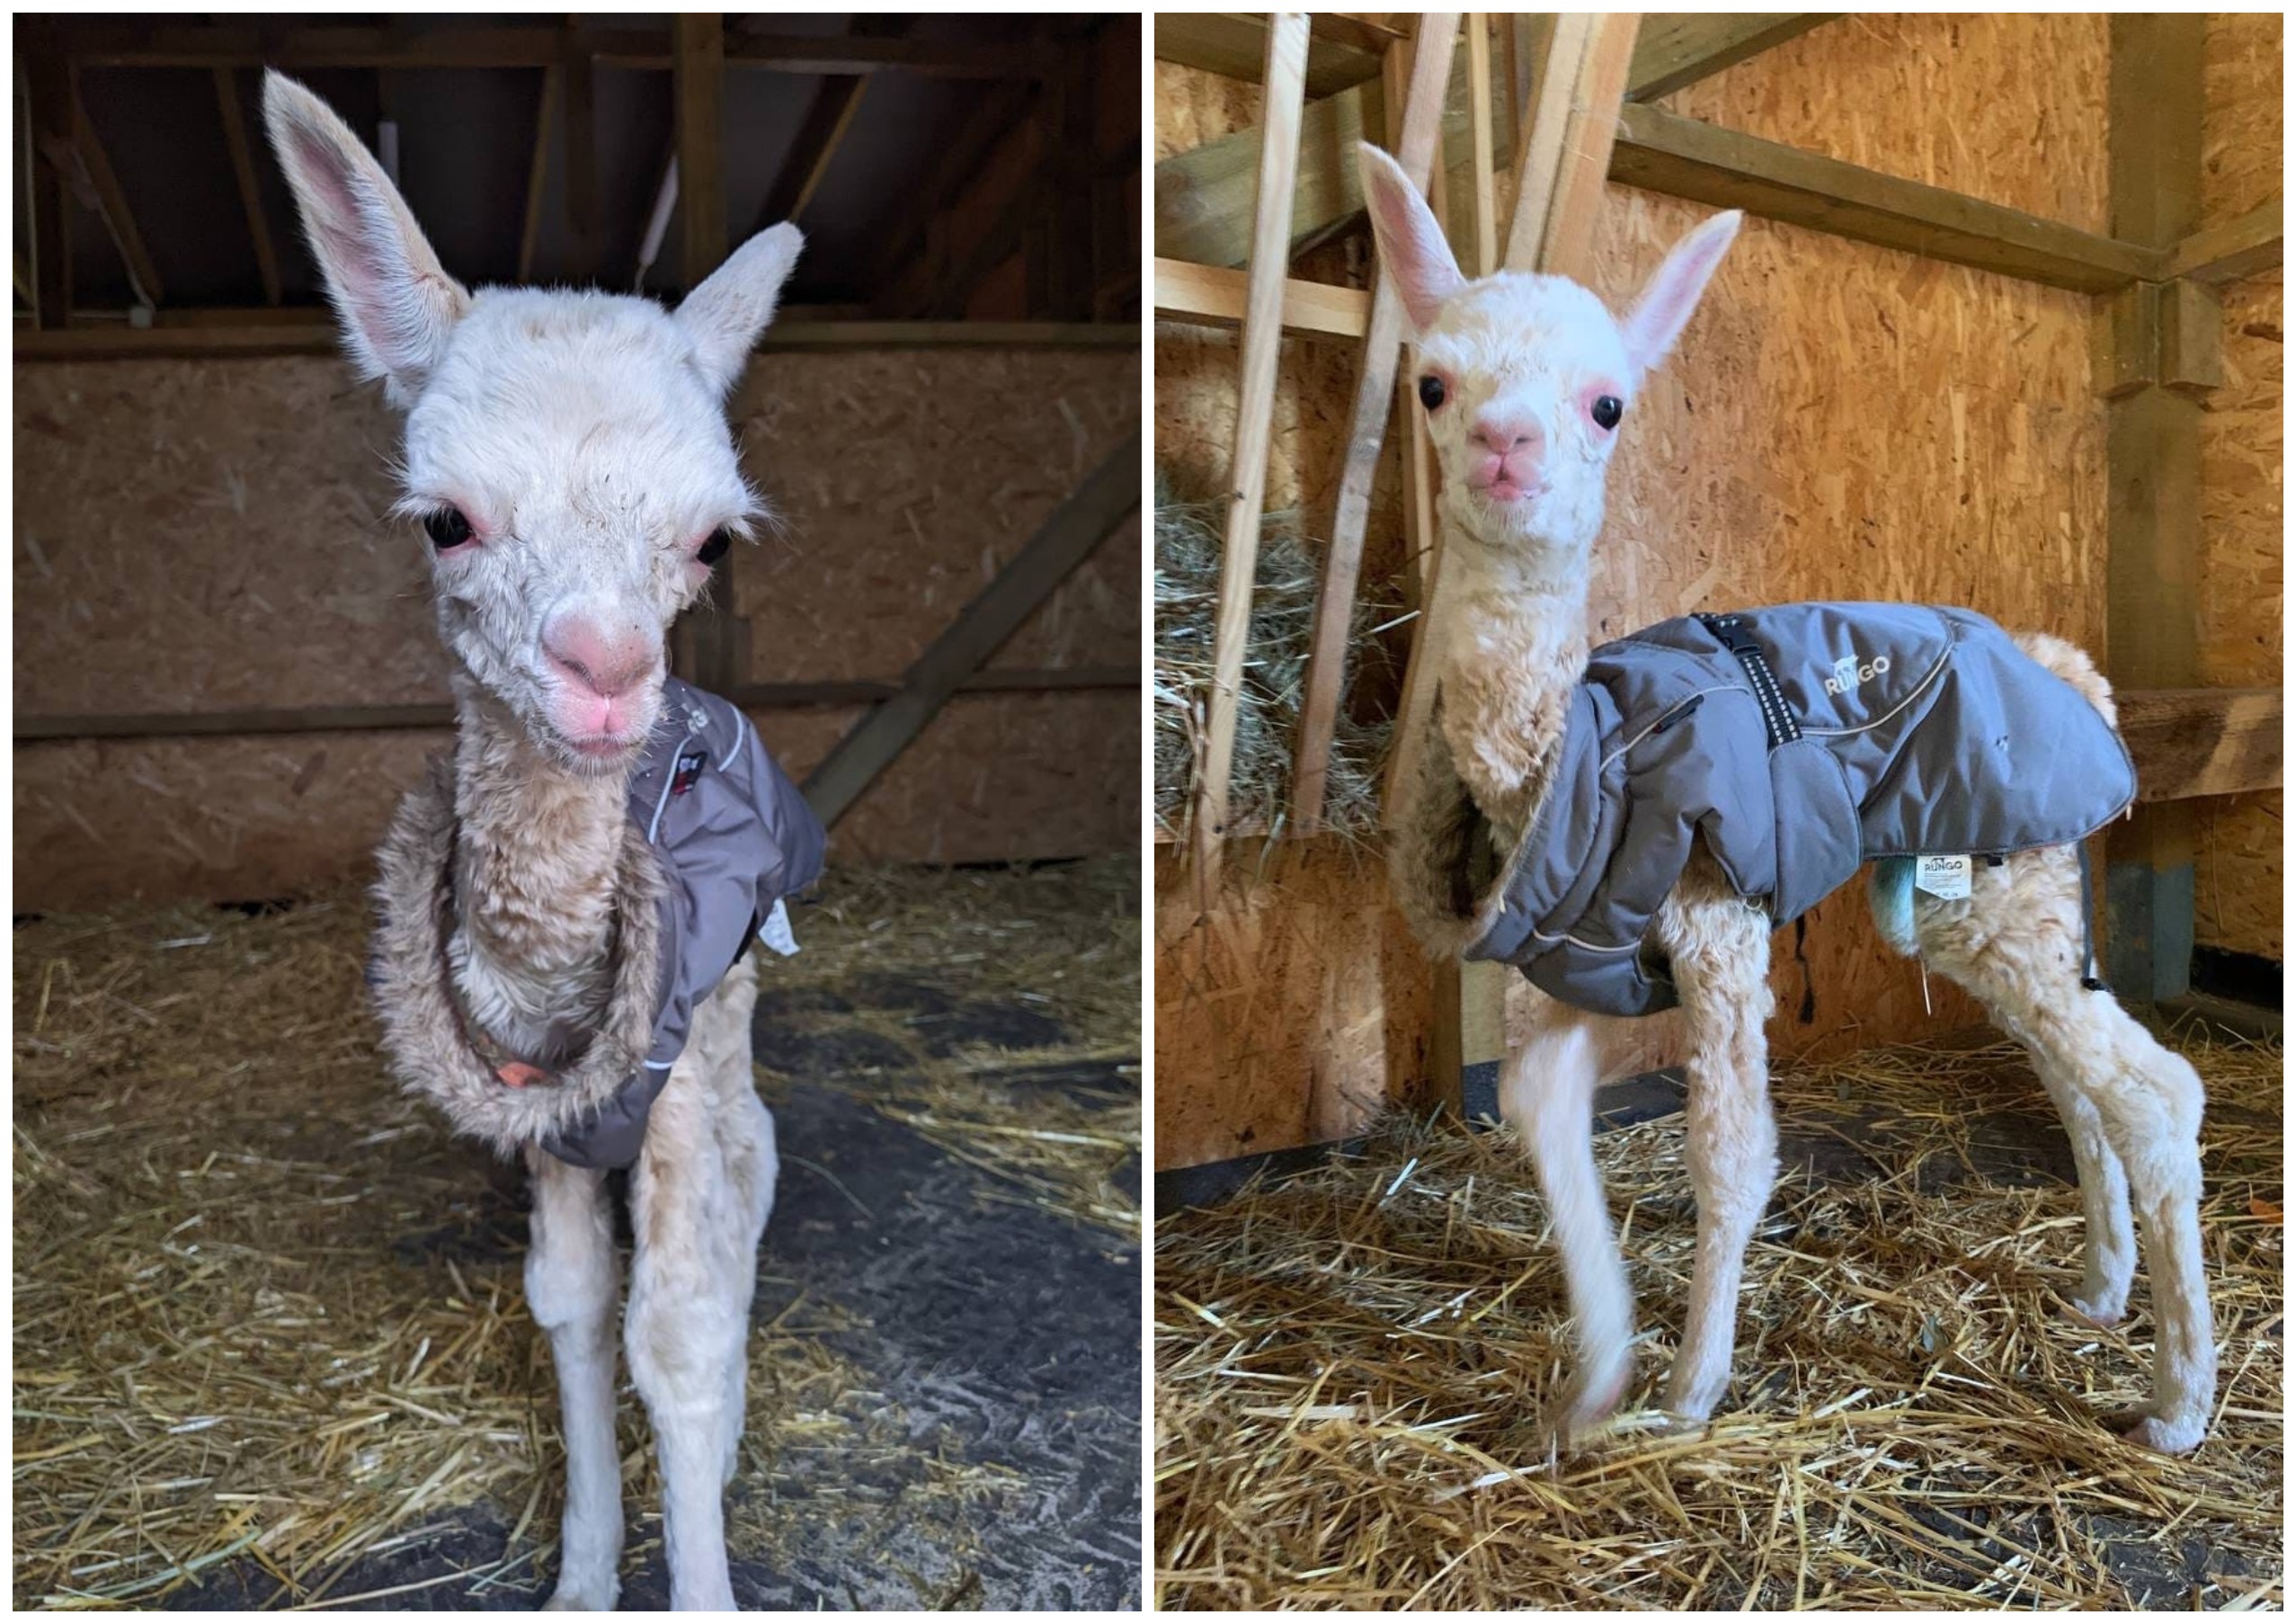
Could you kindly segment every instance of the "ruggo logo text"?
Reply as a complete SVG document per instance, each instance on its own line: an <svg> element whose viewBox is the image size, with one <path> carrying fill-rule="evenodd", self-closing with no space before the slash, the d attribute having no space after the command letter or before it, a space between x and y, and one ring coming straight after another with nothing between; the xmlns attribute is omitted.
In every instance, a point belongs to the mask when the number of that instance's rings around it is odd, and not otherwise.
<svg viewBox="0 0 2296 1624"><path fill-rule="evenodd" d="M1824 692L1829 695L1838 695L1851 692L1866 682L1891 670L1891 662L1887 656L1878 656L1871 664L1860 665L1855 656L1847 656L1833 663L1833 674L1824 683Z"/></svg>

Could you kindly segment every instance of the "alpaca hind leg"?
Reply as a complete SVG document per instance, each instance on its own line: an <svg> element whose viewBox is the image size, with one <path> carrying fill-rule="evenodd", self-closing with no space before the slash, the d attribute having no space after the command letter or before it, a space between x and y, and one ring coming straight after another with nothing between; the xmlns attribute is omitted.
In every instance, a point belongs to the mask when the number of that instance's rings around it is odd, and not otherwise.
<svg viewBox="0 0 2296 1624"><path fill-rule="evenodd" d="M1562 1258L1572 1315L1578 1369L1562 1411L1561 1430L1566 1433L1583 1430L1608 1414L1616 1406L1630 1375L1634 1307L1592 1150L1593 1093L1600 1079L1597 1022L1551 1000L1544 1000L1533 1032L1505 1061L1500 1090L1500 1110L1529 1150Z"/></svg>
<svg viewBox="0 0 2296 1624"><path fill-rule="evenodd" d="M2125 1296L2125 1200L2140 1220L2141 1254L2151 1281L2158 1334L2153 1393L2129 1432L2134 1441L2177 1454L2198 1445L2214 1397L2216 1360L2198 1218L2202 1179L2197 1148L2204 1092L2190 1064L2163 1047L2107 993L2083 987L2080 876L2072 848L2052 848L2017 855L1974 875L1971 898L1949 903L1921 897L1916 923L1924 958L1984 1003L1998 1023L2031 1052L2045 1083L2079 1102L2066 1112L2079 1164L2089 1228L2084 1303L2114 1309L2114 1285ZM2091 1134L2103 1143L2082 1151L2083 1137Z"/></svg>
<svg viewBox="0 0 2296 1624"><path fill-rule="evenodd" d="M530 1312L549 1340L560 1385L562 1428L566 1451L566 1487L558 1583L547 1607L556 1610L611 1610L618 1597L618 1566L623 1539L619 1460L614 1436L616 1343L612 1323L619 1283L610 1209L602 1172L572 1166L538 1149L529 1154L534 1197L525 1277Z"/></svg>
<svg viewBox="0 0 2296 1624"><path fill-rule="evenodd" d="M1686 1109L1686 1156L1697 1209L1697 1234L1685 1333L1668 1383L1666 1408L1683 1421L1702 1421L1710 1416L1728 1387L1746 1249L1776 1180L1776 1134L1769 1097L1764 1024L1771 1009L1766 918L1733 897L1676 907L1669 945L1690 1038Z"/></svg>

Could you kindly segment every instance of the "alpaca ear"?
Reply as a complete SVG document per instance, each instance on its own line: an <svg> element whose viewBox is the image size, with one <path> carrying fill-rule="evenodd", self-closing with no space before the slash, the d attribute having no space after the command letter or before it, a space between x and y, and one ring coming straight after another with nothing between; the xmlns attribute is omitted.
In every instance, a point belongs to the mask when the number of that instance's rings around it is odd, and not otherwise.
<svg viewBox="0 0 2296 1624"><path fill-rule="evenodd" d="M366 377L385 379L390 397L401 406L410 403L442 359L470 299L467 290L445 273L411 212L378 164L339 117L303 85L274 70L265 73L263 106L271 143L296 198L309 245L321 269L349 349Z"/></svg>
<svg viewBox="0 0 2296 1624"><path fill-rule="evenodd" d="M774 316L781 290L803 247L803 235L793 223L784 222L753 236L680 304L673 316L692 344L696 364L717 393L724 395L741 374L748 356Z"/></svg>
<svg viewBox="0 0 2296 1624"><path fill-rule="evenodd" d="M1630 359L1638 370L1649 370L1667 354L1693 314L1709 281L1738 233L1743 219L1741 211L1731 210L1715 215L1682 238L1652 276L1622 329Z"/></svg>
<svg viewBox="0 0 2296 1624"><path fill-rule="evenodd" d="M1368 143L1358 144L1362 191L1385 273L1393 279L1414 335L1424 333L1433 323L1443 303L1466 285L1446 236L1419 191L1391 156Z"/></svg>

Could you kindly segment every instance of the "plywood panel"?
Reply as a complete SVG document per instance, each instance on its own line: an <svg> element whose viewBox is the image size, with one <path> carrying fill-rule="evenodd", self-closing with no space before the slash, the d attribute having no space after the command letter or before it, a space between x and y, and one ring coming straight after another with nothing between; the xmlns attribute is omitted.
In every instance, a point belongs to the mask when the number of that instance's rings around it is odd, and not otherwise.
<svg viewBox="0 0 2296 1624"><path fill-rule="evenodd" d="M2096 649L2103 635L2104 412L2090 392L2087 299L1750 220L1673 361L1644 388L1620 451L1591 593L1599 635L1615 635L1674 613L1800 598L1892 598L1971 604L2016 628L2048 629ZM1678 110L1804 147L2094 228L2104 221L2104 26L2101 18L1878 18L1832 22L1676 98ZM1809 916L1805 948L1814 1019L1800 1022L1805 983L1790 931L1776 938L1775 1050L1829 1053L1967 1025L1976 1012L1935 980L1927 1004L1916 967L1886 954L1853 888ZM1223 1099L1237 1129L1307 1130L1326 1040L1316 1003L1303 993L1258 999L1260 1027L1225 1015L1224 1037L1170 1038L1158 1093L1188 1118L1187 1145L1212 1146ZM1704 210L1614 185L1598 240L1597 291L1620 307ZM1290 425L1275 468L1311 497L1335 476L1349 379L1295 361L1278 396L1279 422ZM1158 338L1158 456L1193 454L1233 413L1233 382L1166 329ZM1228 964L1196 938L1161 931L1159 980L1185 963L1212 1009L1250 989L1217 980ZM1296 905L1270 895L1242 910L1273 941L1283 935L1268 911L1301 907L1300 934L1326 941L1356 915L1310 892ZM1366 584L1399 600L1393 502L1373 523L1391 575ZM1224 133L1220 107L1201 97L1184 111L1190 139ZM1185 893L1177 860L1159 855L1159 897ZM1185 147L1159 107L1159 153ZM1652 1027L1647 1060L1669 1060L1666 1029Z"/></svg>
<svg viewBox="0 0 2296 1624"><path fill-rule="evenodd" d="M2202 430L2203 558L2199 578L2201 680L2212 684L2266 686L2283 683L2283 278L2277 272L2226 289L2222 335L2225 382L2205 399ZM2204 224L2236 219L2281 192L2283 183L2282 17L2276 13L2211 13L2203 46L2206 101L2202 198ZM2195 929L2202 945L2283 959L2283 796L2275 792L2203 802L2196 815Z"/></svg>
<svg viewBox="0 0 2296 1624"><path fill-rule="evenodd" d="M2106 219L2106 21L2098 14L1847 14L1660 101L1669 110L1883 173L1951 190L2086 229L2103 232Z"/></svg>

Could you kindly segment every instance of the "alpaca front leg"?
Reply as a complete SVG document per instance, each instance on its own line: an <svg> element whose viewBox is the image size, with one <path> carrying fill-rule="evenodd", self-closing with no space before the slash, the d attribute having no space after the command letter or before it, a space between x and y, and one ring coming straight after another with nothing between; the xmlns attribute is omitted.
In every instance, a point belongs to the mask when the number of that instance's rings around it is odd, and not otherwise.
<svg viewBox="0 0 2296 1624"><path fill-rule="evenodd" d="M734 1611L724 1528L724 1491L742 1423L740 1370L745 1353L757 1233L699 1096L699 1084L686 1076L683 1064L654 1108L632 1185L632 1213L636 1242L626 1334L632 1373L651 1418L663 1486L663 1518L674 1609Z"/></svg>
<svg viewBox="0 0 2296 1624"><path fill-rule="evenodd" d="M1600 1075L1593 1026L1559 1005L1548 1005L1534 1035L1507 1058L1500 1093L1501 1112L1522 1137L1530 1152L1562 1258L1571 1309L1579 1369L1561 1413L1560 1431L1567 1434L1590 1426L1615 1410L1631 1373L1633 1303L1592 1150L1592 1097Z"/></svg>
<svg viewBox="0 0 2296 1624"><path fill-rule="evenodd" d="M525 1278L530 1312L549 1338L560 1386L561 1422L566 1451L566 1497L562 1522L560 1573L550 1610L611 1610L618 1598L618 1566L623 1539L619 1464L614 1439L615 1341L612 1320L619 1282L610 1204L602 1173L570 1165L538 1149L529 1153L534 1196Z"/></svg>

